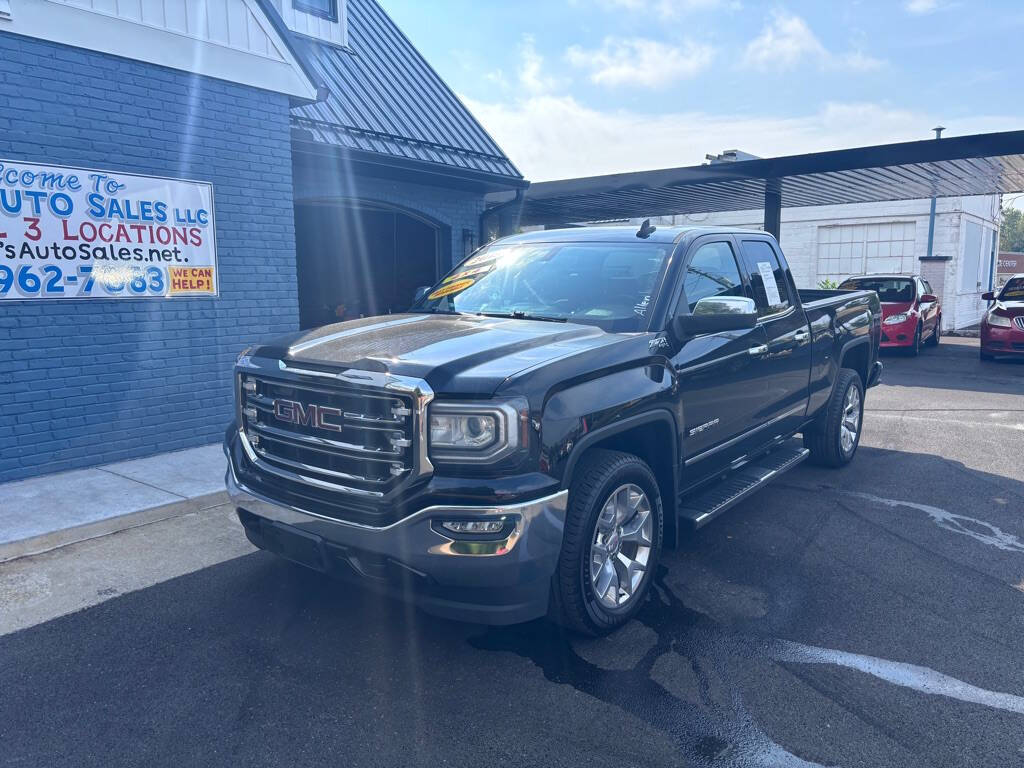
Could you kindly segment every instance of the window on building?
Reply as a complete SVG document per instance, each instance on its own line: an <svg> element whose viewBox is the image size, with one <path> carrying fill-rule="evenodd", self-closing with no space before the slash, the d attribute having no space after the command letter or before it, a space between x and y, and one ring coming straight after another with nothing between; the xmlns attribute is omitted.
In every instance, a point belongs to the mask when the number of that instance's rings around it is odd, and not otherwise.
<svg viewBox="0 0 1024 768"><path fill-rule="evenodd" d="M742 297L744 293L741 276L731 246L725 242L716 242L703 245L695 253L687 269L683 287L686 302L691 313L700 299L715 296L733 296Z"/></svg>
<svg viewBox="0 0 1024 768"><path fill-rule="evenodd" d="M339 0L292 0L293 8L299 11L333 21L338 21L338 8L337 4Z"/></svg>
<svg viewBox="0 0 1024 768"><path fill-rule="evenodd" d="M789 293L789 281L777 255L769 243L762 240L744 240L741 244L742 257L749 276L759 316L769 315L784 311L790 306Z"/></svg>
<svg viewBox="0 0 1024 768"><path fill-rule="evenodd" d="M840 282L850 276L875 273L912 273L915 269L914 252L915 246L916 222L896 222L818 227L818 240L817 278Z"/></svg>

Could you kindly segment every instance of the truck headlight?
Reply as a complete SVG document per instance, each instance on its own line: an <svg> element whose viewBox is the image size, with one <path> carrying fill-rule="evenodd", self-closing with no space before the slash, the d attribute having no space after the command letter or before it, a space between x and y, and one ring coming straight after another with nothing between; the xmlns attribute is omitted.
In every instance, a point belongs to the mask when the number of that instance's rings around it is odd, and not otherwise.
<svg viewBox="0 0 1024 768"><path fill-rule="evenodd" d="M526 422L528 412L526 402L517 400L498 403L434 402L430 405L429 417L429 447L431 459L443 461L474 462L479 463L496 461L519 449L524 443L521 424Z"/></svg>
<svg viewBox="0 0 1024 768"><path fill-rule="evenodd" d="M1010 317L996 314L993 312L989 312L986 318L986 322L991 326L1000 327L1011 327L1011 321Z"/></svg>
<svg viewBox="0 0 1024 768"><path fill-rule="evenodd" d="M897 313L888 317L884 319L883 324L888 325L898 324L904 322L908 319L908 313Z"/></svg>

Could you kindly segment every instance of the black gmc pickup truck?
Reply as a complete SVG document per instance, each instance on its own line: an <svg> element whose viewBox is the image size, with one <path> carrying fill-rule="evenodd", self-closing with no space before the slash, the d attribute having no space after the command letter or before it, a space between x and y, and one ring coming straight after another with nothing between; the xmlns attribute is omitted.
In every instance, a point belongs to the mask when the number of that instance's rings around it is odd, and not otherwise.
<svg viewBox="0 0 1024 768"><path fill-rule="evenodd" d="M762 232L704 228L652 228L597 227L528 233L499 240L477 251L434 287L421 290L409 313L356 320L299 333L252 347L241 354L235 370L237 413L226 434L227 484L248 538L257 546L318 570L357 579L448 617L495 624L521 622L547 614L573 629L595 635L627 621L648 593L661 550L806 458L836 468L852 460L860 438L865 390L879 381L880 309L874 291L798 291L777 242Z"/></svg>

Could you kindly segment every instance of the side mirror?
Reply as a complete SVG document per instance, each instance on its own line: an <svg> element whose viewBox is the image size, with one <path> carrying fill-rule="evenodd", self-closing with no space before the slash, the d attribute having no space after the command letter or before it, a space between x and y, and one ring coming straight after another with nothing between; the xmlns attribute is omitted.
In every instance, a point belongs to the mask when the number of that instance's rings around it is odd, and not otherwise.
<svg viewBox="0 0 1024 768"><path fill-rule="evenodd" d="M982 293L981 298L986 301L995 301L995 295L993 291L989 291Z"/></svg>
<svg viewBox="0 0 1024 768"><path fill-rule="evenodd" d="M920 303L933 303L937 302L937 297L933 294L926 293L921 295L919 299Z"/></svg>
<svg viewBox="0 0 1024 768"><path fill-rule="evenodd" d="M756 306L753 300L746 297L717 296L700 299L696 304L691 314L676 316L672 323L672 329L677 338L682 339L700 334L752 329L756 326L757 320Z"/></svg>
<svg viewBox="0 0 1024 768"><path fill-rule="evenodd" d="M420 286L414 291L413 305L417 304L430 290L432 286Z"/></svg>

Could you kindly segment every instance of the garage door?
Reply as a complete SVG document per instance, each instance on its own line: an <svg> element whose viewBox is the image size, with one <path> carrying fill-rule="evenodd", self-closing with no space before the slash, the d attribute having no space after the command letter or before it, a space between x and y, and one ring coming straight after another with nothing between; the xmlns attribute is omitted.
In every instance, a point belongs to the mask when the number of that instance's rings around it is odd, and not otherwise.
<svg viewBox="0 0 1024 768"><path fill-rule="evenodd" d="M869 273L912 273L915 268L914 256L916 229L915 221L896 221L883 223L823 226L818 228L817 280L829 279L837 282L854 275Z"/></svg>

